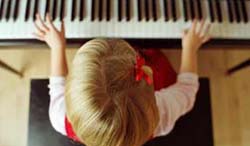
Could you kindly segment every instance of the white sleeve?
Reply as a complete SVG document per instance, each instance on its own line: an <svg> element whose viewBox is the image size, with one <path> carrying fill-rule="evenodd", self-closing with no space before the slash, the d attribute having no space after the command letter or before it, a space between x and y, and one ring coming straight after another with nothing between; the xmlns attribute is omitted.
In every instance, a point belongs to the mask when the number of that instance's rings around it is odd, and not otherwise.
<svg viewBox="0 0 250 146"><path fill-rule="evenodd" d="M64 94L65 90L65 77L55 76L54 77L50 77L49 89L50 100L49 111L49 115L50 121L54 129L58 132L64 135L66 135L65 124L65 117L66 113L65 106Z"/></svg>
<svg viewBox="0 0 250 146"><path fill-rule="evenodd" d="M177 82L173 85L167 88L155 92L157 107L158 105L160 120L157 127L154 132L154 137L161 136L168 134L173 128L177 119L188 112L192 109L195 102L196 96L199 86L198 75L193 73L182 73L178 75Z"/></svg>

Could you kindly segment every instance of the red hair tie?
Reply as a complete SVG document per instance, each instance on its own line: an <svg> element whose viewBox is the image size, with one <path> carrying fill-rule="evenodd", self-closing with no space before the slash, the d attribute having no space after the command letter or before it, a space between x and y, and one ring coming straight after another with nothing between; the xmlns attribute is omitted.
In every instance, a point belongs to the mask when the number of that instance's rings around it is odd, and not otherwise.
<svg viewBox="0 0 250 146"><path fill-rule="evenodd" d="M137 55L136 58L136 63L135 68L136 78L135 76L136 81L141 81L143 77L144 79L147 83L149 85L151 85L153 83L151 77L150 79L149 75L146 74L142 68L144 64L145 66L145 62L144 58L140 57L142 56Z"/></svg>

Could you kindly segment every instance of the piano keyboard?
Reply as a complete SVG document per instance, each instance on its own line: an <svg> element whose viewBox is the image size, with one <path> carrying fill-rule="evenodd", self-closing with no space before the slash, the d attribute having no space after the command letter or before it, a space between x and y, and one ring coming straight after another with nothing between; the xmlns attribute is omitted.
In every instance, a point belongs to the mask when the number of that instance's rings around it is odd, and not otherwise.
<svg viewBox="0 0 250 146"><path fill-rule="evenodd" d="M66 30L66 37L70 39L80 39L98 37L127 38L137 38L142 39L146 38L173 39L177 39L181 37L182 30L190 24L193 19L204 19L214 24L210 32L214 38L223 39L250 39L250 0L0 0L0 40L33 39L32 32L34 31L34 27L33 23L35 19L35 15L38 11L44 18L46 13L50 13L56 26L60 26L60 23L64 18Z"/></svg>

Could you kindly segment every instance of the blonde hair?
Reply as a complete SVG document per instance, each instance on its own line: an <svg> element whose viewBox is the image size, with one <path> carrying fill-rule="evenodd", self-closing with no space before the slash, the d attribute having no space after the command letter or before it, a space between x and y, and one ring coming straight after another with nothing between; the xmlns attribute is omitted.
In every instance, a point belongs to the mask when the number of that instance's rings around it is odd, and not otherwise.
<svg viewBox="0 0 250 146"><path fill-rule="evenodd" d="M159 116L156 104L153 87L148 85L144 80L137 82L135 81L134 72L134 66L136 57L136 53L129 44L122 40L112 40L96 39L88 42L80 48L75 56L70 74L67 80L66 93L66 102L67 116L72 125L73 129L80 140L88 146L139 146L146 142L152 136L159 120Z"/></svg>

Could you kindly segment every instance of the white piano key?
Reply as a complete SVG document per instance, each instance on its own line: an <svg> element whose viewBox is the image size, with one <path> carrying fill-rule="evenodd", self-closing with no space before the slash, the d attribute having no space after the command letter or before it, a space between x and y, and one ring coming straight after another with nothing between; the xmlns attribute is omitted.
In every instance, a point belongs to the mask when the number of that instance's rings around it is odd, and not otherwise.
<svg viewBox="0 0 250 146"><path fill-rule="evenodd" d="M221 1L221 5L222 15L223 20L221 26L223 26L223 29L229 25L225 25L225 24L229 24L229 16L227 10L227 2L225 1ZM226 34L226 31L223 30L223 32L222 30L220 35L222 35Z"/></svg>
<svg viewBox="0 0 250 146"><path fill-rule="evenodd" d="M31 4L30 2L31 6L30 4L30 10L29 21L33 21L33 15L35 12L35 8L34 10L35 6L35 0L30 0Z"/></svg>
<svg viewBox="0 0 250 146"><path fill-rule="evenodd" d="M8 0L5 0L3 8L2 19L1 18L1 23L3 23L2 27L1 28L3 32L3 34L7 35L5 36L10 36L11 32L11 24L8 23L5 16L6 16L7 10Z"/></svg>
<svg viewBox="0 0 250 146"><path fill-rule="evenodd" d="M163 12L164 9L163 4L163 0L158 0L157 3L157 12L158 22L160 22L165 19L163 19L164 17L164 10Z"/></svg>
<svg viewBox="0 0 250 146"><path fill-rule="evenodd" d="M60 21L60 12L61 0L55 0L57 1L56 4L55 8L56 6L56 14L55 21ZM53 5L53 7L54 7L54 6Z"/></svg>
<svg viewBox="0 0 250 146"><path fill-rule="evenodd" d="M137 27L135 27L136 23L138 23L138 10L137 12L138 5L138 1L136 0L131 0L132 5L131 3L133 15L131 15L130 24L130 28L132 33L133 32L136 36L137 31Z"/></svg>
<svg viewBox="0 0 250 146"><path fill-rule="evenodd" d="M72 31L72 25L73 27L71 20L71 12L72 4L72 0L67 0L69 1L65 1L65 6L68 6L64 9L66 10L65 17L65 28L68 28L65 30L65 34L67 38L71 38L74 33Z"/></svg>
<svg viewBox="0 0 250 146"><path fill-rule="evenodd" d="M29 13L30 11L28 21L24 22L26 23L25 28L22 28L26 31L24 31L24 35L29 38L34 38L32 34L33 32L34 31L35 31L34 23L33 19L34 7L34 0L31 0L30 3L30 9Z"/></svg>
<svg viewBox="0 0 250 146"><path fill-rule="evenodd" d="M100 37L102 35L101 32L101 28L102 30L100 23L98 19L99 14L98 12L99 2L100 1L96 0L95 11L95 17L94 21L92 21L90 20L91 25L88 25L88 27L90 31L90 35L88 35L88 37L97 36L95 37ZM90 8L90 15L91 13L91 6Z"/></svg>
<svg viewBox="0 0 250 146"><path fill-rule="evenodd" d="M91 30L89 30L90 25L92 25L91 22L91 1L85 1L85 5L84 10L85 8L84 12L85 10L84 14L85 13L83 21L80 21L82 22L78 25L79 31L80 32L85 32L83 33L79 33L79 37L83 38L87 36L86 35L91 33Z"/></svg>
<svg viewBox="0 0 250 146"><path fill-rule="evenodd" d="M23 19L19 16L22 14L22 4L23 3L19 2L19 5L17 13L17 18L15 22L14 19L14 14L16 2L18 0L13 0L12 5L13 3L12 7L12 11L11 18L9 21L11 22L7 22L10 24L7 26L11 28L11 32L10 32L13 38L19 37L17 36L20 35L23 29L22 28L23 24L22 22L24 21L20 21Z"/></svg>
<svg viewBox="0 0 250 146"><path fill-rule="evenodd" d="M17 20L18 22L16 23L20 23L24 24L25 12L27 0L22 0L22 2L19 2L18 18Z"/></svg>
<svg viewBox="0 0 250 146"><path fill-rule="evenodd" d="M112 8L113 6L112 10L113 8L113 15L112 22L114 23L112 32L112 36L114 37L118 34L114 33L117 32L119 28L118 24L119 26L118 21L118 0L114 0L113 3Z"/></svg>
<svg viewBox="0 0 250 146"><path fill-rule="evenodd" d="M180 14L178 15L179 17L178 21L182 21L182 23L187 23L189 22L185 22L184 9L183 10L184 6L184 3L183 5L182 0L178 0L180 1L176 1L177 6L179 11L178 13ZM172 18L172 12L169 11L171 16ZM170 4L170 0L169 0L169 4ZM169 8L170 10L170 7ZM172 19L171 20L172 22Z"/></svg>
<svg viewBox="0 0 250 146"><path fill-rule="evenodd" d="M38 7L39 13L40 14L43 19L44 17L46 6L46 0L40 0L39 3Z"/></svg>
<svg viewBox="0 0 250 146"><path fill-rule="evenodd" d="M5 0L3 4L2 16L1 20L3 21L5 18L6 12L6 10L7 2L9 2ZM3 1L4 0L2 0L2 1Z"/></svg>
<svg viewBox="0 0 250 146"><path fill-rule="evenodd" d="M80 7L80 1L78 0L76 2L75 10L76 8L75 13L76 14L75 17L76 15L75 19L79 21L80 15L79 17Z"/></svg>
<svg viewBox="0 0 250 146"><path fill-rule="evenodd" d="M2 2L3 0L0 0L0 8L2 4ZM0 28L1 26L1 18L0 20ZM1 13L1 15L2 15L2 14Z"/></svg>
<svg viewBox="0 0 250 146"><path fill-rule="evenodd" d="M85 0L85 5L84 10L85 8L84 12L85 16L84 14L84 20L82 21L86 21L85 22L87 21L90 22L91 18L91 1L87 0Z"/></svg>
<svg viewBox="0 0 250 146"><path fill-rule="evenodd" d="M180 5L182 4L181 0L177 0L179 1L175 1L176 5L176 15L178 19L181 18L183 19L185 17L181 14L183 14L183 6ZM171 7L171 3L169 3L170 8ZM172 7L171 10L169 7L169 10L172 11ZM173 19L170 20L173 21ZM169 12L171 13L173 12ZM171 15L172 17L172 14Z"/></svg>
<svg viewBox="0 0 250 146"><path fill-rule="evenodd" d="M4 14L2 16L3 19L7 21L6 18L7 13L7 9L9 1L10 0L5 0L4 10L3 8L4 12Z"/></svg>
<svg viewBox="0 0 250 146"><path fill-rule="evenodd" d="M65 4L64 13L64 20L66 23L69 19L67 18L71 16L68 15L70 15L68 9L68 4L69 6L68 1L70 0L65 0L64 6Z"/></svg>
<svg viewBox="0 0 250 146"><path fill-rule="evenodd" d="M115 29L114 30L117 19L115 16L116 14L116 10L114 6L113 8L114 4L114 0L109 1L111 2L110 9L111 13L110 14L110 21L108 21L109 25L108 25L106 34L112 34L110 36L108 35L111 39L112 38L116 35L114 35Z"/></svg>
<svg viewBox="0 0 250 146"><path fill-rule="evenodd" d="M97 24L100 26L96 26L99 28L98 33L99 33L99 37L105 37L107 34L107 29L104 28L107 28L108 24L105 19L106 18L105 15L102 15L102 21L99 21L99 17L96 19L98 20ZM104 5L105 1L101 2L103 3L102 8L103 6L102 10L103 13L105 11L103 5ZM99 6L100 8L100 3ZM99 9L98 12L99 13ZM97 15L99 16L99 14Z"/></svg>
<svg viewBox="0 0 250 146"><path fill-rule="evenodd" d="M209 4L208 0L204 1L203 2L204 11L203 11L205 15L204 19L210 21L211 23L211 18L210 13Z"/></svg>
<svg viewBox="0 0 250 146"><path fill-rule="evenodd" d="M10 14L10 18L8 19L13 19L14 12L15 8L15 0L10 0L12 1L11 4Z"/></svg>
<svg viewBox="0 0 250 146"><path fill-rule="evenodd" d="M249 20L248 24L250 21L250 1L248 1L250 0L246 1L246 8L248 15L248 22Z"/></svg>

